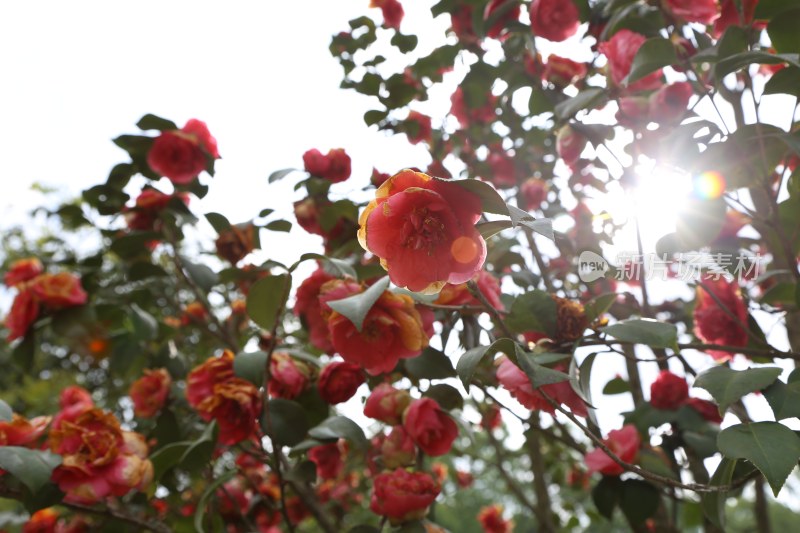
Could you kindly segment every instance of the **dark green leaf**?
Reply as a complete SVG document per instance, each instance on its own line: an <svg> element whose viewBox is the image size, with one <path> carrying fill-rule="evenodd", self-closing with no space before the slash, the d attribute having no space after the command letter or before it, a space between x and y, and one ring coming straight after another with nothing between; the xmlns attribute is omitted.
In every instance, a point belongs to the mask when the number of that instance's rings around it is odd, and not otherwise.
<svg viewBox="0 0 800 533"><path fill-rule="evenodd" d="M785 67L772 75L766 83L764 89L763 94L788 94L796 97L800 96L800 68L796 67Z"/></svg>
<svg viewBox="0 0 800 533"><path fill-rule="evenodd" d="M630 319L602 328L599 330L621 341L644 344L656 348L675 348L677 341L677 330L674 325L649 319Z"/></svg>
<svg viewBox="0 0 800 533"><path fill-rule="evenodd" d="M296 402L278 398L268 400L266 410L262 418L262 425L267 435L280 445L291 446L295 445L302 441L308 433L309 427L306 414L302 406Z"/></svg>
<svg viewBox="0 0 800 533"><path fill-rule="evenodd" d="M397 31L390 41L392 45L396 46L401 52L406 53L410 52L417 46L418 40L417 35L404 35L398 32Z"/></svg>
<svg viewBox="0 0 800 533"><path fill-rule="evenodd" d="M658 508L660 501L659 492L653 485L645 481L634 479L627 479L622 484L622 491L619 504L621 509L631 524L640 524L655 514Z"/></svg>
<svg viewBox="0 0 800 533"><path fill-rule="evenodd" d="M136 338L143 340L152 340L156 338L158 333L158 323L152 315L140 308L137 304L134 303L129 306L130 312L130 316Z"/></svg>
<svg viewBox="0 0 800 533"><path fill-rule="evenodd" d="M582 91L575 96L559 103L555 105L555 113L558 118L563 121L572 117L581 110L593 108L600 105L600 103L605 101L605 89L596 87L592 87Z"/></svg>
<svg viewBox="0 0 800 533"><path fill-rule="evenodd" d="M350 277L354 279L359 279L355 270L348 262L341 259L328 257L317 253L304 253L291 269L292 271L302 262L308 260L315 260L322 261L329 265L334 270L333 274L340 276Z"/></svg>
<svg viewBox="0 0 800 533"><path fill-rule="evenodd" d="M30 489L34 494L49 481L53 470L61 464L61 456L48 451L37 450L16 446L0 446L0 468L8 472Z"/></svg>
<svg viewBox="0 0 800 533"><path fill-rule="evenodd" d="M795 52L800 52L800 34L797 30L800 25L800 7L796 7L795 9L784 11L779 16L772 19L767 26L767 32L770 38L773 48L780 53Z"/></svg>
<svg viewBox="0 0 800 533"><path fill-rule="evenodd" d="M548 293L540 290L532 290L517 297L514 301L506 318L506 324L513 331L519 333L530 331L534 331L543 333L553 339L557 334L556 321L557 308L556 303Z"/></svg>
<svg viewBox="0 0 800 533"><path fill-rule="evenodd" d="M523 371L529 379L534 389L537 389L543 386L570 380L570 376L566 373L549 368L539 364L534 361L530 354L523 351L519 346L515 346L516 350L516 357L518 365Z"/></svg>
<svg viewBox="0 0 800 533"><path fill-rule="evenodd" d="M457 376L451 360L442 352L431 347L426 347L419 356L404 360L404 365L409 375L417 379L443 379Z"/></svg>
<svg viewBox="0 0 800 533"><path fill-rule="evenodd" d="M366 315L378 299L388 287L390 279L386 276L378 281L361 293L343 299L327 302L331 308L347 318L351 321L359 332L361 331Z"/></svg>
<svg viewBox="0 0 800 533"><path fill-rule="evenodd" d="M767 367L753 368L741 371L733 370L726 366L715 366L701 373L694 381L694 386L707 390L717 402L721 413L725 412L729 406L748 394L765 388L774 382L781 373L781 369L776 367Z"/></svg>
<svg viewBox="0 0 800 533"><path fill-rule="evenodd" d="M320 441L326 441L337 440L342 437L347 440L357 448L362 450L368 446L368 441L363 431L355 422L348 418L343 416L334 416L325 420L320 424L308 431L309 436Z"/></svg>
<svg viewBox="0 0 800 533"><path fill-rule="evenodd" d="M200 533L205 533L205 529L204 518L209 500L224 483L234 478L237 473L237 470L233 470L225 473L210 483L206 488L198 502L193 521L195 530Z"/></svg>
<svg viewBox="0 0 800 533"><path fill-rule="evenodd" d="M388 111L374 110L368 110L364 115L364 121L367 126L375 125L384 120L388 115Z"/></svg>
<svg viewBox="0 0 800 533"><path fill-rule="evenodd" d="M207 292L215 285L219 282L217 274L207 266L203 264L193 262L185 257L181 256L181 259L185 270L189 278L202 289Z"/></svg>
<svg viewBox="0 0 800 533"><path fill-rule="evenodd" d="M800 369L795 369L790 375L785 385L781 380L777 380L763 391L764 396L767 400L774 414L776 420L781 420L787 418L800 417Z"/></svg>
<svg viewBox="0 0 800 533"><path fill-rule="evenodd" d="M589 300L584 306L585 313L587 320L590 324L594 322L607 312L618 296L616 293L609 293L607 294L603 294Z"/></svg>
<svg viewBox="0 0 800 533"><path fill-rule="evenodd" d="M284 305L288 296L291 285L291 277L287 274L269 275L257 281L251 287L247 297L247 311L250 318L261 327L270 331L278 318L278 313Z"/></svg>
<svg viewBox="0 0 800 533"><path fill-rule="evenodd" d="M156 483L161 479L164 474L174 467L178 465L191 445L191 441L184 441L180 442L174 442L162 447L148 456L153 466L154 473L152 482Z"/></svg>
<svg viewBox="0 0 800 533"><path fill-rule="evenodd" d="M659 37L649 39L643 43L636 53L629 73L623 81L623 85L629 85L662 68L677 63L678 59L674 44L668 39Z"/></svg>
<svg viewBox="0 0 800 533"><path fill-rule="evenodd" d="M497 221L493 221L476 224L476 228L485 240L505 229L511 228L513 225L511 221L507 220L499 220Z"/></svg>
<svg viewBox="0 0 800 533"><path fill-rule="evenodd" d="M491 346L479 346L466 351L459 359L456 366L456 371L464 386L468 390L477 366L486 355L492 355L498 352L502 352L510 355L515 352L515 344L513 340L506 338L496 340Z"/></svg>
<svg viewBox="0 0 800 533"><path fill-rule="evenodd" d="M800 457L800 438L790 429L777 422L756 422L747 424L738 424L727 428L720 432L718 439L719 450L727 457L738 459L743 458L748 460L764 474L776 497L783 486L788 476L797 464Z"/></svg>
<svg viewBox="0 0 800 533"><path fill-rule="evenodd" d="M215 212L210 212L205 215L206 218L211 225L218 234L222 234L231 228L231 224L227 218L223 215Z"/></svg>
<svg viewBox="0 0 800 533"><path fill-rule="evenodd" d="M608 395L613 395L627 393L631 391L630 384L625 380L619 377L615 377L607 383L603 389L603 394Z"/></svg>
<svg viewBox="0 0 800 533"><path fill-rule="evenodd" d="M424 397L432 398L439 404L441 408L447 411L463 408L464 400L462 395L457 389L450 385L441 383L429 387L423 394Z"/></svg>
<svg viewBox="0 0 800 533"><path fill-rule="evenodd" d="M267 353L263 351L258 351L254 352L247 352L239 353L234 359L233 368L235 376L248 380L259 388L264 382L264 375L266 370L267 358Z"/></svg>
<svg viewBox="0 0 800 533"><path fill-rule="evenodd" d="M273 231L286 232L291 231L292 223L288 221L284 220L275 220L268 223L264 226L265 229Z"/></svg>
<svg viewBox="0 0 800 533"><path fill-rule="evenodd" d="M217 424L213 421L205 427L202 434L195 441L190 441L190 445L185 450L179 461L182 468L192 472L197 471L209 464L216 445L217 435Z"/></svg>
<svg viewBox="0 0 800 533"><path fill-rule="evenodd" d="M759 51L748 51L733 55L717 62L714 68L717 79L721 79L728 74L749 66L753 64L777 64L786 63L793 66L800 66L800 57L797 53L789 54L771 54L767 52Z"/></svg>
<svg viewBox="0 0 800 533"><path fill-rule="evenodd" d="M771 19L789 10L793 10L800 7L800 0L760 0L756 5L754 16L755 20L760 20Z"/></svg>
<svg viewBox="0 0 800 533"><path fill-rule="evenodd" d="M622 483L619 477L615 476L604 476L598 484L593 489L591 495L594 503L600 514L609 520L612 519L614 510L621 498L622 488Z"/></svg>
<svg viewBox="0 0 800 533"><path fill-rule="evenodd" d="M712 492L701 494L701 504L705 515L712 523L721 528L724 528L725 522L725 502L728 496L729 492ZM723 457L716 470L710 480L709 484L715 486L726 485L731 483L736 465L737 460Z"/></svg>
<svg viewBox="0 0 800 533"><path fill-rule="evenodd" d="M268 179L268 183L273 183L282 179L293 172L297 171L297 169L291 168L285 168L287 169L282 169L274 172L269 175Z"/></svg>
<svg viewBox="0 0 800 533"><path fill-rule="evenodd" d="M166 131L179 129L175 123L167 119L162 118L152 114L147 114L141 118L136 126L143 130L153 130Z"/></svg>

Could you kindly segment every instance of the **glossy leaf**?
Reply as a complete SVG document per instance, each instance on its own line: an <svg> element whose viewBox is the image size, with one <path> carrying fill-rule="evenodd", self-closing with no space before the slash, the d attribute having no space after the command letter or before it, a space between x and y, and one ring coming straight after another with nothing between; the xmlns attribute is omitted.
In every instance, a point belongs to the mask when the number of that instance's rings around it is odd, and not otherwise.
<svg viewBox="0 0 800 533"><path fill-rule="evenodd" d="M479 346L466 351L459 359L456 365L456 371L464 386L468 390L478 364L482 361L485 356L501 352L508 354L513 354L515 350L515 344L513 340L506 338L499 339L489 346Z"/></svg>
<svg viewBox="0 0 800 533"><path fill-rule="evenodd" d="M599 106L600 102L605 101L605 89L595 87L591 87L582 91L574 97L559 103L555 106L555 113L558 118L562 120L569 119L582 110Z"/></svg>
<svg viewBox="0 0 800 533"><path fill-rule="evenodd" d="M557 308L556 303L548 293L540 290L533 290L518 296L514 301L506 318L506 323L512 331L520 333L527 331L535 331L543 333L552 339L556 334L556 322Z"/></svg>
<svg viewBox="0 0 800 533"><path fill-rule="evenodd" d="M0 400L0 422L11 421L13 416L13 411L6 401Z"/></svg>
<svg viewBox="0 0 800 533"><path fill-rule="evenodd" d="M717 402L721 414L725 412L729 406L748 394L765 388L774 382L781 373L781 369L776 367L767 367L753 368L741 371L733 370L726 366L715 366L699 374L694 382L694 386L707 390Z"/></svg>
<svg viewBox="0 0 800 533"><path fill-rule="evenodd" d="M725 522L725 503L729 493L716 491L708 493L701 494L701 503L705 516L714 524L718 527L724 528ZM726 457L723 457L709 483L711 485L717 486L730 484L733 478L737 460Z"/></svg>
<svg viewBox="0 0 800 533"><path fill-rule="evenodd" d="M372 307L389 286L389 279L386 275L362 292L343 299L328 302L328 305L334 310L349 319L360 333L366 316Z"/></svg>
<svg viewBox="0 0 800 533"><path fill-rule="evenodd" d="M674 325L649 319L629 319L604 327L599 330L621 341L647 345L656 348L675 348L677 341L677 329Z"/></svg>
<svg viewBox="0 0 800 533"><path fill-rule="evenodd" d="M800 417L800 369L795 369L788 378L787 383L777 380L763 391L764 396L767 400L772 410L776 420L780 420L795 417Z"/></svg>
<svg viewBox="0 0 800 533"><path fill-rule="evenodd" d="M623 81L623 85L629 85L662 68L679 62L675 49L675 45L668 39L659 37L649 39L643 43L636 53L631 66L630 72Z"/></svg>
<svg viewBox="0 0 800 533"><path fill-rule="evenodd" d="M342 416L334 416L325 420L320 424L308 431L309 436L320 441L328 441L337 440L342 437L347 440L358 449L365 449L368 445L368 441L363 431L358 424L346 417Z"/></svg>
<svg viewBox="0 0 800 533"><path fill-rule="evenodd" d="M619 504L621 509L630 523L635 524L640 524L654 516L659 506L660 498L658 489L650 483L642 480L634 479L626 479L622 484L622 490Z"/></svg>
<svg viewBox="0 0 800 533"><path fill-rule="evenodd" d="M285 169L277 170L270 174L268 178L268 183L273 183L280 180L284 178L290 174L299 170L292 168L287 168Z"/></svg>
<svg viewBox="0 0 800 533"><path fill-rule="evenodd" d="M280 445L293 446L302 441L309 432L309 426L305 412L302 406L294 401L277 398L268 400L265 412L262 416L262 426L267 434Z"/></svg>
<svg viewBox="0 0 800 533"><path fill-rule="evenodd" d="M233 371L236 376L247 380L254 384L257 388L264 384L264 376L266 371L267 359L267 353L263 351L256 351L254 352L245 352L237 354L233 361Z"/></svg>
<svg viewBox="0 0 800 533"><path fill-rule="evenodd" d="M291 284L291 277L285 273L278 275L270 275L255 282L248 293L246 305L248 315L259 326L267 330L272 330L280 310L286 302Z"/></svg>
<svg viewBox="0 0 800 533"><path fill-rule="evenodd" d="M404 360L404 364L405 368L411 377L418 379L443 379L456 376L456 372L450 359L445 353L430 347L426 347L419 356Z"/></svg>
<svg viewBox="0 0 800 533"><path fill-rule="evenodd" d="M61 464L61 456L48 451L37 450L16 446L0 446L0 468L8 472L25 485L31 492L35 493L49 481L53 470Z"/></svg>
<svg viewBox="0 0 800 533"><path fill-rule="evenodd" d="M174 122L152 114L146 114L141 118L136 126L143 130L153 130L166 131L179 129L177 125Z"/></svg>

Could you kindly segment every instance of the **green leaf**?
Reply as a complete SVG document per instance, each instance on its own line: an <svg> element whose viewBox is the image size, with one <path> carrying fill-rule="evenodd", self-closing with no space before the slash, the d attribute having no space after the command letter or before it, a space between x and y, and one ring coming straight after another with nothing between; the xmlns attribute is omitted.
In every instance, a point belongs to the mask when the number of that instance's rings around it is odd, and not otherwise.
<svg viewBox="0 0 800 533"><path fill-rule="evenodd" d="M595 505L600 514L609 520L612 519L614 510L621 498L622 488L622 483L619 477L615 476L604 476L598 484L593 489L591 495Z"/></svg>
<svg viewBox="0 0 800 533"><path fill-rule="evenodd" d="M334 416L325 420L320 424L308 431L309 436L320 441L330 441L342 438L346 439L358 449L362 450L366 448L369 442L360 426L350 419L343 416Z"/></svg>
<svg viewBox="0 0 800 533"><path fill-rule="evenodd" d="M517 333L528 331L534 331L541 332L552 338L556 337L557 329L556 325L557 307L556 303L547 292L539 290L532 290L517 297L512 304L509 313L506 318L506 324L513 331Z"/></svg>
<svg viewBox="0 0 800 533"><path fill-rule="evenodd" d="M570 376L566 373L549 368L539 364L534 361L530 354L526 353L517 345L515 345L516 358L518 366L520 367L529 379L534 389L537 389L543 386L570 380Z"/></svg>
<svg viewBox="0 0 800 533"><path fill-rule="evenodd" d="M515 353L515 345L514 341L508 338L503 338L497 340L489 346L479 346L466 351L459 359L456 365L456 372L467 390L468 390L477 366L486 355L492 355L498 352L502 352L511 355Z"/></svg>
<svg viewBox="0 0 800 533"><path fill-rule="evenodd" d="M429 387L423 394L423 396L433 399L439 404L441 408L447 411L458 409L463 409L464 401L462 394L454 387L447 384L441 383Z"/></svg>
<svg viewBox="0 0 800 533"><path fill-rule="evenodd" d="M631 390L629 382L625 380L620 377L616 377L611 380L607 382L602 391L603 395L613 395L620 394L629 393Z"/></svg>
<svg viewBox="0 0 800 533"><path fill-rule="evenodd" d="M763 94L786 94L798 97L800 94L800 68L788 66L782 69L772 75L766 83L764 89Z"/></svg>
<svg viewBox="0 0 800 533"><path fill-rule="evenodd" d="M536 232L554 241L555 239L552 223L552 220L546 218L542 219L536 219L529 213L515 206L508 204L507 208L513 227L523 225L530 228Z"/></svg>
<svg viewBox="0 0 800 533"><path fill-rule="evenodd" d="M800 369L795 369L789 376L786 384L779 380L777 380L763 391L764 396L767 400L774 414L776 420L781 420L787 418L800 417Z"/></svg>
<svg viewBox="0 0 800 533"><path fill-rule="evenodd" d="M279 445L294 446L303 440L308 433L309 427L305 411L301 405L294 401L277 398L269 400L264 414L262 418L262 426L267 434Z"/></svg>
<svg viewBox="0 0 800 533"><path fill-rule="evenodd" d="M141 118L136 126L143 130L157 130L161 131L178 130L178 126L173 122L167 119L162 118L152 114L146 114Z"/></svg>
<svg viewBox="0 0 800 533"><path fill-rule="evenodd" d="M209 500L224 483L234 478L237 473L237 470L232 470L223 474L208 485L198 501L193 521L195 530L200 533L205 533L204 518Z"/></svg>
<svg viewBox="0 0 800 533"><path fill-rule="evenodd" d="M797 464L800 457L800 439L794 431L777 422L754 422L756 423L734 425L720 432L717 443L720 450L727 457L738 459L742 458L748 460L762 472L773 490L773 494L777 497L788 476Z"/></svg>
<svg viewBox="0 0 800 533"><path fill-rule="evenodd" d="M505 229L513 227L512 221L507 220L500 220L496 221L490 221L476 224L476 228L484 239L485 240Z"/></svg>
<svg viewBox="0 0 800 533"><path fill-rule="evenodd" d="M677 341L677 329L674 325L649 319L629 319L604 327L599 330L621 341L644 344L656 348L675 348Z"/></svg>
<svg viewBox="0 0 800 533"><path fill-rule="evenodd" d="M331 308L347 318L351 321L359 332L361 331L365 317L375 303L389 286L389 277L385 276L361 293L343 299L327 302Z"/></svg>
<svg viewBox="0 0 800 533"><path fill-rule="evenodd" d="M404 35L398 32L397 31L390 41L392 45L397 47L402 53L408 53L416 48L418 41L417 35Z"/></svg>
<svg viewBox="0 0 800 533"><path fill-rule="evenodd" d="M767 367L753 368L741 371L733 370L726 366L715 366L701 373L695 380L693 386L705 389L709 392L719 405L720 413L724 413L728 407L749 393L761 390L773 383L778 377L782 370L776 367Z"/></svg>
<svg viewBox="0 0 800 533"><path fill-rule="evenodd" d="M188 446L180 458L179 463L184 469L191 471L196 471L206 466L211 459L216 446L217 434L217 423L213 421L205 427L202 434L195 441L190 441Z"/></svg>
<svg viewBox="0 0 800 533"><path fill-rule="evenodd" d="M727 492L712 492L700 494L701 503L705 516L714 524L720 528L724 528L725 522L725 503L729 493ZM733 478L737 460L723 457L716 470L710 480L709 484L713 486L718 486L730 484Z"/></svg>
<svg viewBox="0 0 800 533"><path fill-rule="evenodd" d="M358 278L356 271L349 263L341 259L328 257L317 253L304 253L299 259L290 269L290 271L294 271L299 264L307 260L315 260L322 261L328 265L335 272L329 272L329 273L340 276L350 277L357 280Z"/></svg>
<svg viewBox="0 0 800 533"><path fill-rule="evenodd" d="M12 420L13 416L13 411L6 401L0 400L0 421L4 421L3 422Z"/></svg>
<svg viewBox="0 0 800 533"><path fill-rule="evenodd" d="M669 39L659 37L649 39L643 43L636 53L631 66L630 72L623 81L623 85L629 85L662 68L679 62L674 45Z"/></svg>
<svg viewBox="0 0 800 533"><path fill-rule="evenodd" d="M654 516L660 504L660 498L658 490L650 483L642 480L634 479L626 479L622 484L622 491L619 504L621 509L630 523L635 524L640 524L649 518Z"/></svg>
<svg viewBox="0 0 800 533"><path fill-rule="evenodd" d="M772 19L767 26L767 32L770 38L772 45L778 53L794 52L800 52L800 34L797 30L800 25L800 7L795 9L784 11L779 16Z"/></svg>
<svg viewBox="0 0 800 533"><path fill-rule="evenodd" d="M406 370L411 377L418 379L443 379L456 376L455 370L451 361L446 354L431 347L426 347L419 356L404 360L404 365Z"/></svg>
<svg viewBox="0 0 800 533"><path fill-rule="evenodd" d="M180 442L174 442L162 447L151 454L148 458L152 463L154 473L152 482L156 483L162 478L164 474L174 467L178 465L192 443L189 441L184 441Z"/></svg>
<svg viewBox="0 0 800 533"><path fill-rule="evenodd" d="M578 370L577 382L572 375L576 360L573 357L570 367L570 381L573 388L577 388L576 392L588 405L592 407L591 385L590 378L592 369L597 353L591 353L582 361Z"/></svg>
<svg viewBox="0 0 800 533"><path fill-rule="evenodd" d="M264 228L271 231L286 232L291 231L292 225L291 221L281 220L275 220L265 224Z"/></svg>
<svg viewBox="0 0 800 533"><path fill-rule="evenodd" d="M483 211L490 213L505 215L509 214L508 206L498 192L492 185L477 179L447 180L439 178L435 178L447 183L452 183L466 190L475 194L480 198Z"/></svg>
<svg viewBox="0 0 800 533"><path fill-rule="evenodd" d="M291 278L287 273L277 275L270 275L255 282L248 293L246 306L248 314L253 321L261 327L267 330L271 330L275 324L279 312L285 303L291 286Z"/></svg>
<svg viewBox="0 0 800 533"><path fill-rule="evenodd" d="M800 7L800 0L760 0L756 6L754 14L754 19L758 20L771 19L784 12L789 10L793 10Z"/></svg>
<svg viewBox="0 0 800 533"><path fill-rule="evenodd" d="M280 180L284 178L290 174L299 170L292 168L287 168L285 169L277 170L270 174L268 178L268 183L273 183Z"/></svg>
<svg viewBox="0 0 800 533"><path fill-rule="evenodd" d="M211 225L218 234L221 234L231 228L231 224L227 218L223 215L215 212L210 212L205 215L206 218Z"/></svg>
<svg viewBox="0 0 800 533"><path fill-rule="evenodd" d="M203 264L194 262L181 255L181 260L188 277L202 289L207 292L215 285L219 282L217 274L207 266Z"/></svg>
<svg viewBox="0 0 800 533"><path fill-rule="evenodd" d="M264 380L264 375L266 371L267 359L267 353L263 351L258 351L254 352L247 352L239 353L234 359L233 366L234 374L238 377L248 380L257 387L263 386Z"/></svg>
<svg viewBox="0 0 800 533"><path fill-rule="evenodd" d="M602 316L613 304L616 301L617 295L616 293L606 293L608 294L603 294L589 300L584 306L585 314L587 319L590 324L594 322Z"/></svg>
<svg viewBox="0 0 800 533"><path fill-rule="evenodd" d="M752 64L777 64L786 63L793 66L800 66L800 55L796 54L773 54L761 51L748 51L733 55L717 62L714 68L717 79L721 79L728 74L749 66Z"/></svg>
<svg viewBox="0 0 800 533"><path fill-rule="evenodd" d="M136 338L143 340L154 340L158 334L158 322L153 316L134 303L129 306L130 312L130 316Z"/></svg>
<svg viewBox="0 0 800 533"><path fill-rule="evenodd" d="M377 124L384 120L388 115L388 111L374 110L370 110L364 113L364 121L367 126L369 126Z"/></svg>
<svg viewBox="0 0 800 533"><path fill-rule="evenodd" d="M582 91L573 97L558 103L555 107L555 113L558 118L563 121L569 119L582 110L599 106L601 102L604 102L606 98L605 93L605 89L596 87L592 87Z"/></svg>
<svg viewBox="0 0 800 533"><path fill-rule="evenodd" d="M61 456L48 451L35 450L16 446L1 446L0 451L0 468L10 473L27 487L34 494L49 481L53 470L61 464Z"/></svg>

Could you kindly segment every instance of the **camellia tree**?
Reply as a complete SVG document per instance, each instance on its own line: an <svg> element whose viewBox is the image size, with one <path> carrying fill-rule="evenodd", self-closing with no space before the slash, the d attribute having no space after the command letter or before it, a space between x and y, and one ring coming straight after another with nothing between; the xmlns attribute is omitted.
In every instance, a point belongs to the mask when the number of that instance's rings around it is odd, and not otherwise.
<svg viewBox="0 0 800 533"><path fill-rule="evenodd" d="M343 87L356 90L377 105L363 117L366 123L429 148L428 168L385 169L377 153L371 178L351 176L351 158L343 148L303 153L303 170L277 170L268 180L294 180L296 224L322 239L322 249L298 251L291 265L270 259L259 238L293 228L268 205L247 222L233 223L219 213L195 213L191 203L206 194L220 151L205 122L193 119L182 126L149 114L136 124L142 132L113 140L129 157L80 197L47 212L58 233L4 232L4 282L13 299L6 313L0 412L0 491L5 527L24 531L437 532L726 530L726 501L752 510L748 528L768 532L784 508L770 496L789 491L800 454L800 373L789 368L800 359L800 190L796 171L800 150L793 116L800 88L800 3L790 0L441 0L431 7L431 17L450 21L440 45L423 54L399 0L374 0L329 46L344 69ZM657 167L692 180L674 231L663 236L648 257L634 216L638 250L619 265L605 257L622 225L613 214L614 193L632 202L654 177L641 169ZM419 110L454 76L463 78L450 97L449 113L435 120ZM211 251L194 230L202 215L217 233ZM654 265L669 281L655 279Z"/></svg>

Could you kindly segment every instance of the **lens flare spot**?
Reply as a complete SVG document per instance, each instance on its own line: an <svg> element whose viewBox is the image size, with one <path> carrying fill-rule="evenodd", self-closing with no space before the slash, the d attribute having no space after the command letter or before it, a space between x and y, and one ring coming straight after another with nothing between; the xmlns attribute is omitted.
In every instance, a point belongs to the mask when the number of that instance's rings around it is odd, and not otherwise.
<svg viewBox="0 0 800 533"><path fill-rule="evenodd" d="M453 241L450 252L453 258L458 262L464 264L472 262L477 256L479 252L477 243L468 237L464 236L460 236Z"/></svg>
<svg viewBox="0 0 800 533"><path fill-rule="evenodd" d="M721 197L725 189L726 182L723 176L719 172L709 171L693 177L692 190L695 196L706 199L715 199Z"/></svg>

